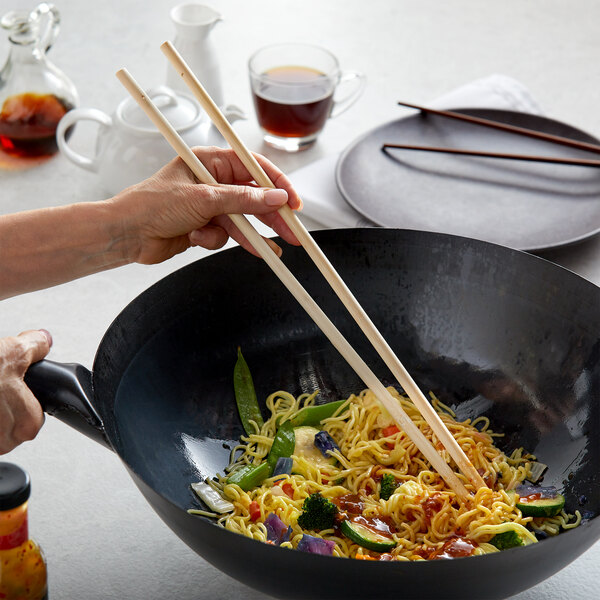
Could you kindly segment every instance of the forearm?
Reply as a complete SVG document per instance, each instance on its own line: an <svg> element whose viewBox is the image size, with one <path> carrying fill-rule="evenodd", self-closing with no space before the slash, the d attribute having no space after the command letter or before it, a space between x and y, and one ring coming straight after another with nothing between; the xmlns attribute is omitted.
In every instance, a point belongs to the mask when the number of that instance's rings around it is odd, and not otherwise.
<svg viewBox="0 0 600 600"><path fill-rule="evenodd" d="M0 216L0 299L52 286L131 262L131 240L127 237L118 212L107 201L76 204L67 206L28 211L11 215Z"/></svg>
<svg viewBox="0 0 600 600"><path fill-rule="evenodd" d="M282 185L284 189L268 190L245 185L251 176L232 151L212 148L199 148L196 154L212 168L222 185L214 186L198 185L189 169L180 159L174 159L152 177L126 189L109 200L76 204L0 216L0 299L48 287L133 262L152 264L164 261L196 244L215 250L225 244L229 235L243 244L247 242L226 215L231 214L254 214L292 244L299 243L276 210L289 201L291 208L297 209L301 203L288 180L265 159L261 159L269 177Z"/></svg>

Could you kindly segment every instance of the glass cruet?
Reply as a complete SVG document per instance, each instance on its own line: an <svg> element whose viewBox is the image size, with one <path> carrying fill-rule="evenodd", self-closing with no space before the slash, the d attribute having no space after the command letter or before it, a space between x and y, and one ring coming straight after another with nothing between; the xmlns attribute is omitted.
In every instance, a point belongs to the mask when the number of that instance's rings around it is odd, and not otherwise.
<svg viewBox="0 0 600 600"><path fill-rule="evenodd" d="M58 33L60 21L59 11L51 4L41 3L30 12L10 11L0 19L0 26L8 32L10 44L7 60L0 73L0 149L7 154L24 158L50 156L58 151L54 134L59 121L66 112L78 104L78 95L74 85L67 76L47 59L46 55Z"/></svg>

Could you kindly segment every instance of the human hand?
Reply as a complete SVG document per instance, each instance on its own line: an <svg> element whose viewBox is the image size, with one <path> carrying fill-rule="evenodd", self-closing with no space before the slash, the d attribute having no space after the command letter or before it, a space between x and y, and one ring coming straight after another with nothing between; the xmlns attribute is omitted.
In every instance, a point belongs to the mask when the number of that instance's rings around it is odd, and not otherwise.
<svg viewBox="0 0 600 600"><path fill-rule="evenodd" d="M52 344L52 339L49 333L43 330L30 330L13 337L0 338L0 454L4 454L9 452L24 441L33 440L44 423L44 413L39 403L31 391L24 382L25 373L31 364L44 358L48 353Z"/></svg>
<svg viewBox="0 0 600 600"><path fill-rule="evenodd" d="M122 232L120 241L125 244L130 259L135 262L149 264L160 262L195 245L210 249L221 248L231 237L252 253L256 253L227 215L232 214L254 214L289 243L298 245L298 241L276 211L287 202L291 209L300 209L301 201L286 176L263 156L255 156L277 189L267 190L255 186L249 173L233 151L214 147L193 149L197 156L220 184L216 186L198 183L193 174L180 158L176 158L152 177L125 190L109 201L121 214ZM271 244L279 254L281 249Z"/></svg>

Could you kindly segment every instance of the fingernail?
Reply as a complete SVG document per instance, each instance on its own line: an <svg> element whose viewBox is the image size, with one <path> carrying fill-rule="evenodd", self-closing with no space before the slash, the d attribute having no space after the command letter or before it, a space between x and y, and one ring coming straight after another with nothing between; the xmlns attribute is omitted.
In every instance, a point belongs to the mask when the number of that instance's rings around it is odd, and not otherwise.
<svg viewBox="0 0 600 600"><path fill-rule="evenodd" d="M202 234L199 230L195 230L191 232L190 233L188 237L188 238L191 244L194 246L200 245L200 241L202 236Z"/></svg>
<svg viewBox="0 0 600 600"><path fill-rule="evenodd" d="M264 199L265 203L269 206L281 206L286 203L288 199L288 195L286 191L282 189L276 188L278 189L269 189L264 192Z"/></svg>
<svg viewBox="0 0 600 600"><path fill-rule="evenodd" d="M50 347L52 346L53 342L52 336L51 335L48 331L44 329L40 329L39 331L45 336L47 340Z"/></svg>

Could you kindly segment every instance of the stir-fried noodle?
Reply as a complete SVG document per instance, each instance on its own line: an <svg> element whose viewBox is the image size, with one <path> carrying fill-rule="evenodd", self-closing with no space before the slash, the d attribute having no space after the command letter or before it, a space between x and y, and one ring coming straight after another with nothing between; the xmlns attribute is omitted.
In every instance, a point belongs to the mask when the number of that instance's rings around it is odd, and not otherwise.
<svg viewBox="0 0 600 600"><path fill-rule="evenodd" d="M263 463L270 451L278 428L303 408L314 404L316 394L295 397L285 392L274 393L266 400L271 417L252 434L242 437L240 445L233 449L231 465L210 484L233 504L234 510L220 517L218 522L228 530L272 544L264 521L273 513L290 529L281 546L296 549L305 534L334 542L332 553L336 556L376 560L417 560L491 553L503 548L499 534L511 533L521 546L537 542L536 534L554 535L562 529L578 526L581 516L567 515L564 510L552 517L524 516L517 506L518 496L512 491L529 477L536 458L519 447L508 456L495 446L494 440L501 435L491 430L489 420L484 417L458 422L449 408L432 395L433 405L472 463L482 476L488 487L476 490L464 476L457 474L473 498L467 503L462 503L403 432L399 430L369 389L348 399L333 416L324 419L317 427L332 437L339 448L323 454L314 451L293 453L291 473L269 477L257 486L246 491L236 484L228 483L227 477L244 466ZM340 512L331 527L321 530L303 529L298 522L306 500L315 493L334 502ZM376 551L349 538L340 527L341 517L361 523L364 531L374 532L387 543ZM391 388L391 393L449 464L455 467L447 453L410 400ZM389 493L383 493L385 480Z"/></svg>

